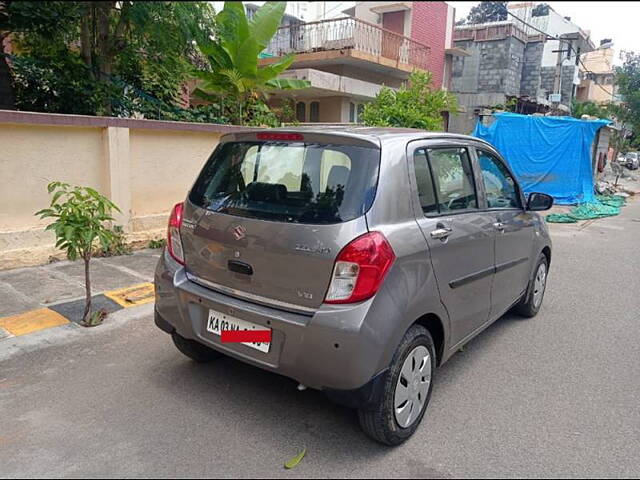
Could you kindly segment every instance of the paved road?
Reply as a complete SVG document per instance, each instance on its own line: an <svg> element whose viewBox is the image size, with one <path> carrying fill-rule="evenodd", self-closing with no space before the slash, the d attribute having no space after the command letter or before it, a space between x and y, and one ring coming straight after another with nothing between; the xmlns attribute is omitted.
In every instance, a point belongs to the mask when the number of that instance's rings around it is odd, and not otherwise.
<svg viewBox="0 0 640 480"><path fill-rule="evenodd" d="M330 404L316 391L297 392L294 382L227 359L201 367L187 360L174 349L167 336L153 327L148 308L144 316L67 343L17 355L0 362L0 476L93 477L113 476L338 477L637 477L640 473L640 255L640 201L634 202L620 217L600 220L584 226L553 225L555 249L545 305L537 318L529 320L508 316L497 322L438 371L432 402L418 434L400 448L390 449L371 442L360 432L353 411ZM295 470L284 471L281 464L305 446L309 454Z"/></svg>

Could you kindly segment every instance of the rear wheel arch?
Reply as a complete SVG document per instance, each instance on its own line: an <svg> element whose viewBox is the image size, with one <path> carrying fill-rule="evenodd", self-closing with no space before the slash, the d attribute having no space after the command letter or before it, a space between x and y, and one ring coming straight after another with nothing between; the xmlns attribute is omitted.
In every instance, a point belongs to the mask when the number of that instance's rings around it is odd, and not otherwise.
<svg viewBox="0 0 640 480"><path fill-rule="evenodd" d="M547 260L547 267L551 266L550 265L551 259L551 250L549 246L545 246L542 250L542 252L540 253L544 254Z"/></svg>
<svg viewBox="0 0 640 480"><path fill-rule="evenodd" d="M434 343L437 357L437 367L441 364L444 352L445 340L445 336L443 324L440 318L435 313L428 313L417 319L413 324L417 324L426 328L430 333Z"/></svg>

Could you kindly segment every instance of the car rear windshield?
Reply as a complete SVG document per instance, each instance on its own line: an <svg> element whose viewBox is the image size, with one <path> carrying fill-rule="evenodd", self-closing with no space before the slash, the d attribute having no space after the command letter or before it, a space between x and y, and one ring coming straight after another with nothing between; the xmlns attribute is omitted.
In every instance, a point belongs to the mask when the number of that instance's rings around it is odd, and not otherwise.
<svg viewBox="0 0 640 480"><path fill-rule="evenodd" d="M217 212L238 216L293 223L326 224L345 222L363 215L370 207L375 196L380 156L378 149L357 146L292 142L267 141L263 142L231 142L220 145L213 153L198 178L189 196L189 200L195 205Z"/></svg>

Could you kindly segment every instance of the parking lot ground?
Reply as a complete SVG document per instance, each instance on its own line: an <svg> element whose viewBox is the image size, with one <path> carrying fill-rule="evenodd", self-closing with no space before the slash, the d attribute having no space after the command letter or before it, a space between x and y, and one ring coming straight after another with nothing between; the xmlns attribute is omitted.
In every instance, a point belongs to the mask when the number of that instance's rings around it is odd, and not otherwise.
<svg viewBox="0 0 640 480"><path fill-rule="evenodd" d="M407 477L436 478L465 477L638 477L640 473L640 314L640 254L640 201L632 200L620 216L572 225L551 224L554 248L545 302L539 316L528 320L508 314L472 341L436 372L433 397L422 424L412 439L396 449L375 444L360 431L354 411L330 404L319 391L297 391L295 382L227 358L203 366L190 361L174 348L168 336L153 326L152 303L116 311L103 326L90 329L60 327L0 341L0 351L13 340L12 353L0 359L0 477L369 477L384 478ZM308 454L294 470L283 470L283 463L305 447ZM37 335L46 336L48 344L38 344ZM54 274L36 268L38 276Z"/></svg>

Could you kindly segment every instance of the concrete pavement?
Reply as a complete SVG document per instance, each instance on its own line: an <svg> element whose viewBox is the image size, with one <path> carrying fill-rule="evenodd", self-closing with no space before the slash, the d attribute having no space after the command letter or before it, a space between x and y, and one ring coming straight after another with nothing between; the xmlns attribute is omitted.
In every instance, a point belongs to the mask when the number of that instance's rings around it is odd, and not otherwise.
<svg viewBox="0 0 640 480"><path fill-rule="evenodd" d="M360 432L354 412L331 404L317 391L298 392L294 382L226 358L208 365L196 365L177 352L168 336L153 326L151 304L114 313L112 321L83 335L63 335L47 348L29 349L0 361L0 477L152 477L434 477L636 477L640 475L640 313L640 255L640 201L631 201L620 216L573 225L551 224L554 248L547 293L541 313L532 320L507 315L475 339L436 373L434 392L426 417L415 436L399 448L391 449L372 442ZM287 472L281 465L305 446L308 454L296 468Z"/></svg>
<svg viewBox="0 0 640 480"><path fill-rule="evenodd" d="M63 261L40 266L0 271L0 340L15 336L21 336L47 329L73 326L68 323L81 321L85 305L84 268L83 262ZM92 259L90 268L92 288L92 308L110 313L142 303L153 301L153 274L160 252L158 248L137 251L130 255ZM7 344L6 340L0 348L0 358L6 353Z"/></svg>

